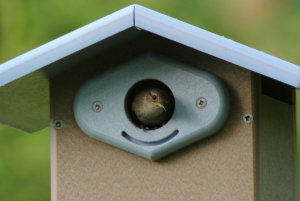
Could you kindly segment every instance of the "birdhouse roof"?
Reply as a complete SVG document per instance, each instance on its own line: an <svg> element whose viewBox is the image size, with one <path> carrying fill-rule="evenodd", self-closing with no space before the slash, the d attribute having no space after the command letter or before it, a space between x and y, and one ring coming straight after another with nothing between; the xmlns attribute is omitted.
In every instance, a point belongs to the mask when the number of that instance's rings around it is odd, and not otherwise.
<svg viewBox="0 0 300 201"><path fill-rule="evenodd" d="M49 122L49 109L48 85L47 81L50 76L73 64L77 61L97 52L116 44L122 44L122 40L131 37L135 37L135 32L125 34L112 42L106 43L105 40L132 28L149 32L210 55L257 73L274 79L291 86L298 88L300 87L300 70L299 66L293 64L236 42L160 13L138 5L132 5L125 8L87 25L56 39L0 65L0 122L26 131L32 132L48 126ZM82 52L79 57L78 54L70 59L70 55L73 55L78 52ZM52 65L59 61L65 65ZM89 48L96 44L99 48Z"/></svg>

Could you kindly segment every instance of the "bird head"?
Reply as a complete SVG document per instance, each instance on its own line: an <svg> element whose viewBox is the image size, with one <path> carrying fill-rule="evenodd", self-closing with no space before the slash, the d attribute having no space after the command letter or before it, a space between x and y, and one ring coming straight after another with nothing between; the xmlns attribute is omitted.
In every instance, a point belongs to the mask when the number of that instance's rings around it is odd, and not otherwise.
<svg viewBox="0 0 300 201"><path fill-rule="evenodd" d="M150 126L155 125L160 125L164 122L165 122L169 115L170 110L169 112L170 105L169 107L170 97L168 93L163 90L156 88L150 88L139 91L135 96L132 103L132 109L135 114L137 118L142 124Z"/></svg>
<svg viewBox="0 0 300 201"><path fill-rule="evenodd" d="M161 92L156 89L150 89L149 92L148 101L151 102L152 102L153 106L158 107L156 108L162 109L166 112L167 111L165 106L163 105L166 104L167 100L164 99L162 92Z"/></svg>

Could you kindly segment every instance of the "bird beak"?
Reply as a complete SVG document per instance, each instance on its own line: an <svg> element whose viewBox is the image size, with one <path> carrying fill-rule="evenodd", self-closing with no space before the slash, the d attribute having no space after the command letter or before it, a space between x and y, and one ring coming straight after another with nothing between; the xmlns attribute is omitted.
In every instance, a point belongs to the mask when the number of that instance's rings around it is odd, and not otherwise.
<svg viewBox="0 0 300 201"><path fill-rule="evenodd" d="M156 104L161 108L165 109L163 110L166 111L165 107L160 103Z"/></svg>

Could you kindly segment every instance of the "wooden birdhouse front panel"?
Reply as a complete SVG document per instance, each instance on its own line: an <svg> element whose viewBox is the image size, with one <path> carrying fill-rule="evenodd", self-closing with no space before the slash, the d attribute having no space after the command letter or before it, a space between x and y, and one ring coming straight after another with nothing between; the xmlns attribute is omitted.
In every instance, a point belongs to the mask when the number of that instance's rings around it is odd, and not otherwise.
<svg viewBox="0 0 300 201"><path fill-rule="evenodd" d="M213 74L222 79L229 90L231 101L230 115L224 127L218 132L212 136L178 151L157 161L150 161L90 138L81 131L74 118L73 109L73 101L78 89L85 81L109 68L114 68L116 60L109 57L101 56L79 65L71 71L65 72L51 80L51 100L52 122L63 121L63 128L54 129L52 134L54 161L53 165L54 177L53 187L56 189L58 200L70 201L81 200L173 200L230 200L235 201L255 199L256 177L256 142L255 121L246 123L243 118L247 113L255 116L254 109L255 103L254 98L255 90L251 72L231 64L199 52L177 45L170 41L163 41L159 38L146 36L148 43L159 49L159 53L181 61L188 61L190 65ZM134 54L136 48L132 45L126 52L111 50L119 53L114 55L120 62L128 54ZM179 57L175 53L180 51L184 54ZM186 86L190 85L187 79Z"/></svg>

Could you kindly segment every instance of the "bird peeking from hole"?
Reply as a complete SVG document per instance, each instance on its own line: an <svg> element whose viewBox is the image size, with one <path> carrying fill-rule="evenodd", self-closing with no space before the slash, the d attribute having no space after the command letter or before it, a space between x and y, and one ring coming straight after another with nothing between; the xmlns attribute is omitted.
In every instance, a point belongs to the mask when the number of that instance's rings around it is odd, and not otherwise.
<svg viewBox="0 0 300 201"><path fill-rule="evenodd" d="M161 89L155 88L149 88L140 91L135 94L131 107L132 110L140 123L140 127L145 130L154 129L161 126L168 121L171 114L171 98L169 93Z"/></svg>

